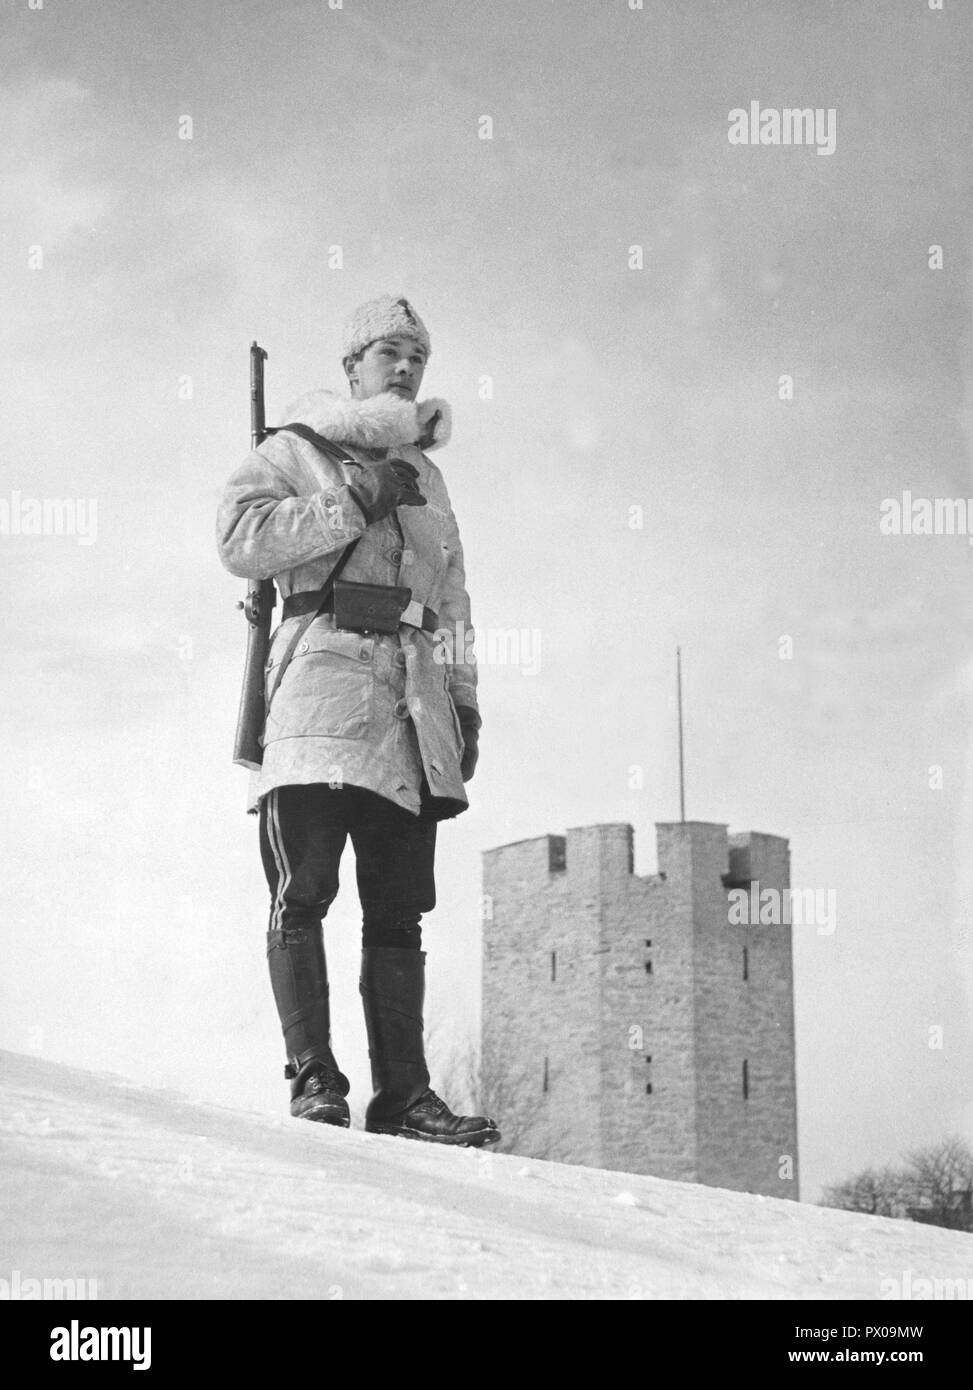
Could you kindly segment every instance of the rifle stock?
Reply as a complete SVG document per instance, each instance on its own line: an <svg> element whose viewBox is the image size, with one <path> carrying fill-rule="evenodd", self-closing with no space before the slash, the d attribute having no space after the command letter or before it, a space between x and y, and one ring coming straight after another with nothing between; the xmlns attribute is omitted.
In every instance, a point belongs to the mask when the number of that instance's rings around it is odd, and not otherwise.
<svg viewBox="0 0 973 1390"><path fill-rule="evenodd" d="M260 770L263 756L262 738L265 721L264 676L269 649L273 609L276 603L276 590L272 579L248 581L247 598L236 605L244 611L248 624L247 647L233 755L233 762L252 770ZM265 416L263 366L268 354L254 341L250 346L251 448L257 448L270 431L265 428Z"/></svg>

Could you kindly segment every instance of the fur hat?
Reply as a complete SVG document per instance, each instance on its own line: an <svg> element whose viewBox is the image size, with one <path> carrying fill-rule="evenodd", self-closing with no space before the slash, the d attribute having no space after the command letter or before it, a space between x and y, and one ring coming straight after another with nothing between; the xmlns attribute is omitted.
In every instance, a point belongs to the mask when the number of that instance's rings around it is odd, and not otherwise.
<svg viewBox="0 0 973 1390"><path fill-rule="evenodd" d="M401 335L413 337L425 348L427 356L431 353L430 339L427 329L407 299L386 294L363 304L355 311L346 324L344 334L344 356L354 356L378 339Z"/></svg>

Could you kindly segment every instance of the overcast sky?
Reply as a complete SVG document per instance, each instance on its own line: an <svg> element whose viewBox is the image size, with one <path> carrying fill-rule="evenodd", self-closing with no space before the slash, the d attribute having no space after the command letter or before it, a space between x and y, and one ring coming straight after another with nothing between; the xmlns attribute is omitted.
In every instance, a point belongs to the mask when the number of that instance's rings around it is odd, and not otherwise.
<svg viewBox="0 0 973 1390"><path fill-rule="evenodd" d="M655 869L654 822L677 817L673 649L684 647L688 816L790 837L794 884L836 891L837 931L794 930L803 1192L952 1130L972 1134L973 779L970 548L966 536L882 536L878 524L884 497L970 497L970 15L952 0L938 13L919 0L648 3L638 12L624 0L348 0L336 11L321 0L83 0L6 10L2 114L4 408L1 497L95 499L94 537L2 535L6 751L1 1044L246 1104L282 1107L282 1048L264 963L265 891L242 773L229 762L245 632L234 605L242 586L219 567L213 537L217 497L248 446L247 347L254 336L268 349L268 419L308 387L340 384L340 326L355 304L385 290L409 295L430 328L434 348L423 391L453 402L454 442L439 455L462 530L476 625L539 634L541 666L481 665L483 735L470 812L440 830L439 906L425 927L430 971L428 1017L447 1040L474 1025L478 1008L480 852L496 844L600 821L632 821L639 873ZM342 894L327 922L339 1056L364 1097L364 1035L357 994L358 915L349 850ZM835 111L836 150L729 143L728 114L753 102Z"/></svg>

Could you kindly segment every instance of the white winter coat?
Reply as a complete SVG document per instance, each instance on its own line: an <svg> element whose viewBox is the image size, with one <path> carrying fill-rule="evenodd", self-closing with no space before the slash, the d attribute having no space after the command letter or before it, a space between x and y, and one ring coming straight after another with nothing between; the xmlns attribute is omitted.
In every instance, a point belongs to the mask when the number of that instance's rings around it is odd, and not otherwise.
<svg viewBox="0 0 973 1390"><path fill-rule="evenodd" d="M386 450L418 468L417 487L427 499L426 507L403 506L369 527L348 489L357 470L332 461L298 436L285 432L271 436L249 455L228 481L218 512L218 546L223 565L242 578L273 578L282 596L320 588L349 541L362 537L341 573L341 579L410 586L413 598L439 613L439 635L402 624L394 636L336 631L332 614L316 618L298 647L272 700L265 733L263 766L251 787L254 801L281 785L325 782L365 787L418 814L423 772L440 815L456 815L469 805L459 767L464 744L455 706L477 707L470 610L459 531L441 472L419 447L438 448L449 438L449 408L442 400L413 403L387 392L361 401L315 390L286 412L285 421L304 423L364 463ZM299 617L281 622L272 638L265 688L271 690L282 653Z"/></svg>

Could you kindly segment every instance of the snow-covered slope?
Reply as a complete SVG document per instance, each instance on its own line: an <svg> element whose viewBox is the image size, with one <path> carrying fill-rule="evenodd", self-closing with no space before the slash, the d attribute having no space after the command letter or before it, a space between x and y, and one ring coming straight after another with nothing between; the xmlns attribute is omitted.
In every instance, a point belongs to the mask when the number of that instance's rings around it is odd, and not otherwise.
<svg viewBox="0 0 973 1390"><path fill-rule="evenodd" d="M0 1054L0 1279L96 1279L98 1298L500 1298L878 1298L885 1278L965 1278L973 1273L973 1238L946 1231L662 1180L465 1150L449 1150L206 1104L38 1059L4 1052Z"/></svg>

